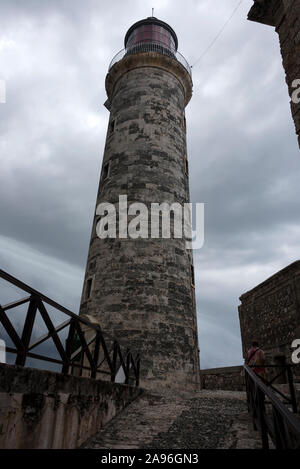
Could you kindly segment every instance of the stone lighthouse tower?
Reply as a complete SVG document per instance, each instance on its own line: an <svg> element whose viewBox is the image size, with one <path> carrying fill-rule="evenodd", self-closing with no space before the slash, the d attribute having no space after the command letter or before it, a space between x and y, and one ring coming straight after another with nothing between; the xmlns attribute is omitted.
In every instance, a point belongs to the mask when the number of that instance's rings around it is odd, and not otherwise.
<svg viewBox="0 0 300 469"><path fill-rule="evenodd" d="M97 228L101 219L97 207L103 203L113 204L116 208L118 229L122 216L131 216L117 211L120 196L127 197L127 204L142 203L150 208L151 204L174 203L182 205L189 202L189 180L186 141L185 108L192 96L191 68L177 50L178 42L176 34L168 24L154 17L139 21L131 26L125 37L125 48L112 60L106 79L107 100L105 104L110 113L101 173L81 303L80 313L94 316L99 322L103 331L108 333L125 346L139 352L141 356L141 386L154 389L161 387L189 389L196 389L199 384L199 362L192 250L187 249L185 237L165 237L160 229L159 236L151 236L151 225L147 236L129 237L124 227L116 230L116 236L100 237ZM170 216L171 228L175 218L172 211Z"/></svg>

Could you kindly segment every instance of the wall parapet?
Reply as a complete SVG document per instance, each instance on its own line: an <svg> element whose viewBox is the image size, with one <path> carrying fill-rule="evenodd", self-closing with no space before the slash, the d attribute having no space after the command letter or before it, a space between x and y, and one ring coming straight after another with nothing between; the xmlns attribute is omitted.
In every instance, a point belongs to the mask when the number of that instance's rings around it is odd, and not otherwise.
<svg viewBox="0 0 300 469"><path fill-rule="evenodd" d="M72 449L77 448L102 427L126 406L140 395L143 391L137 387L80 377L65 375L48 371L10 365L0 364L0 448L7 449Z"/></svg>
<svg viewBox="0 0 300 469"><path fill-rule="evenodd" d="M225 367L215 368L200 370L201 384L201 389L214 390L245 391L244 375L242 366L231 366L229 367Z"/></svg>
<svg viewBox="0 0 300 469"><path fill-rule="evenodd" d="M298 339L300 331L300 261L298 260L273 275L240 297L241 305L238 306L242 341L243 355L245 358L248 348L249 350L253 339L257 340L266 353L266 358L267 363L272 364L275 356L284 356L289 360L292 353L291 345L294 339Z"/></svg>

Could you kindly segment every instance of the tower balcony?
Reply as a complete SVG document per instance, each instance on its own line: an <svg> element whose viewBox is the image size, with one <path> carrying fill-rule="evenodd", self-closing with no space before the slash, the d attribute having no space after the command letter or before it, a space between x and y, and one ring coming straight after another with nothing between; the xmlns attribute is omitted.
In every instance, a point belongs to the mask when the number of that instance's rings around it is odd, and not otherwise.
<svg viewBox="0 0 300 469"><path fill-rule="evenodd" d="M136 43L129 48L125 48L119 51L113 58L109 65L109 72L114 65L125 57L136 54L143 53L156 53L164 55L174 59L178 61L186 70L191 77L192 75L192 71L191 67L185 58L175 47L173 48L169 46L165 47L161 42L156 42L153 41L149 42L144 42Z"/></svg>

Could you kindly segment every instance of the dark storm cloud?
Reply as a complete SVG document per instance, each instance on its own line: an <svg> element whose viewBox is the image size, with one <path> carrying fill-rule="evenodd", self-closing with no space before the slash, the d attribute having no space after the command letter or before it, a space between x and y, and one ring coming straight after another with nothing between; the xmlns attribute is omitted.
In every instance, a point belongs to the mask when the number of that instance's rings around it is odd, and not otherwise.
<svg viewBox="0 0 300 469"><path fill-rule="evenodd" d="M7 81L7 104L0 104L0 152L1 162L0 185L0 253L1 267L78 312L80 296L109 112L102 105L106 99L104 83L109 61L123 47L124 34L132 23L151 14L151 8L155 6L155 15L168 22L176 31L179 41L179 49L192 65L202 55L237 4L237 0L219 1L217 12L208 0L124 2L53 0L2 0L0 7L0 77ZM187 110L188 146L190 165L191 198L193 202L205 202L205 246L195 253L199 334L202 367L209 367L236 364L242 362L237 307L241 294L297 258L300 227L298 200L300 168L299 154L289 107L277 36L272 28L245 21L252 0L245 0L217 42L193 68L194 94Z"/></svg>

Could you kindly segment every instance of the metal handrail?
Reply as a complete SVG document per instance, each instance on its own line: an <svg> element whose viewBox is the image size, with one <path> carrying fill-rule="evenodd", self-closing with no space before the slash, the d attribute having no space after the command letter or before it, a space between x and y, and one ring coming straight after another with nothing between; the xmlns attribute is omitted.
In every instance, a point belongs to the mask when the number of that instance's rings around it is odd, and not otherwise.
<svg viewBox="0 0 300 469"><path fill-rule="evenodd" d="M279 368L279 372L269 380L264 377L260 376L260 377L266 386L273 390L276 394L280 395L284 402L292 406L293 412L297 413L298 409L296 396L293 378L293 374L292 370L296 365L286 363L282 366L269 364L265 364L262 366L266 369L270 368L273 369ZM273 385L280 376L287 378L287 383L281 383L286 384L289 386L290 397L287 396L277 388ZM251 369L257 368L257 365L248 365Z"/></svg>
<svg viewBox="0 0 300 469"><path fill-rule="evenodd" d="M25 366L27 357L61 365L61 373L68 374L75 369L82 375L83 370L88 370L90 378L97 378L98 372L109 376L114 383L118 369L122 368L125 376L125 384L130 384L130 370L134 371L134 380L137 387L139 383L140 358L138 353L135 358L129 348L124 354L118 342L102 331L99 325L91 323L86 319L73 313L69 310L6 272L0 269L0 277L30 295L5 305L0 305L0 322L15 347L6 347L7 352L16 354L15 365ZM17 307L28 303L28 307L21 336L18 334L7 313ZM53 343L60 358L54 358L31 351L49 339L53 339ZM48 332L31 343L37 312L39 312L47 328ZM55 327L45 305L53 307L68 317L63 323ZM58 333L69 327L68 336L64 346ZM94 331L93 338L87 338L83 326ZM108 342L113 342L109 352ZM104 363L107 370L100 369ZM100 356L102 353L103 360Z"/></svg>
<svg viewBox="0 0 300 469"><path fill-rule="evenodd" d="M249 366L244 365L246 386L248 410L252 416L254 429L260 431L263 449L269 449L269 435L277 449L300 449L300 423L297 417L293 414L288 409L275 394ZM271 414L267 411L265 398L268 397L268 403L271 404L272 410Z"/></svg>
<svg viewBox="0 0 300 469"><path fill-rule="evenodd" d="M114 56L109 65L109 71L114 65L125 57L131 55L139 53L152 52L158 53L172 58L178 61L188 72L191 77L192 73L192 69L183 55L174 48L165 47L160 43L152 41L150 42L145 42L136 44L130 48L121 50Z"/></svg>

